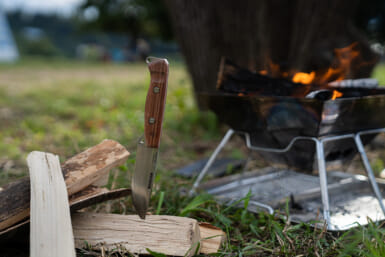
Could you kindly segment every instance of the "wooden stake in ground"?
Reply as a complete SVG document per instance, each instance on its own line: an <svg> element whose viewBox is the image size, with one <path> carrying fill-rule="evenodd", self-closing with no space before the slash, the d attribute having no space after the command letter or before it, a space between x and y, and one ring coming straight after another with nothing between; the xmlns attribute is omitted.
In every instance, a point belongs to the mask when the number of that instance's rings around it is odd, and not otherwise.
<svg viewBox="0 0 385 257"><path fill-rule="evenodd" d="M63 173L65 177L65 181L69 195L73 195L103 178L108 172L112 168L122 164L127 160L129 153L124 147L115 141L111 140L104 140L103 142L67 160L62 166ZM30 182L29 178L24 178L13 183L6 185L0 192L0 233L15 224L23 220L29 216L30 196Z"/></svg>
<svg viewBox="0 0 385 257"><path fill-rule="evenodd" d="M103 247L107 250L115 249L120 247L131 253L144 254L148 254L147 248L153 251L175 256L193 256L196 252L199 253L200 239L200 235L198 223L196 220L190 218L170 216L148 215L144 221L136 215L99 214L95 213L76 213L72 215L73 228L75 239L75 244L78 249L86 246L90 246L96 249Z"/></svg>
<svg viewBox="0 0 385 257"><path fill-rule="evenodd" d="M69 205L68 200L68 196L58 156L47 153L34 151L29 154L27 159L30 175L31 194L30 215L30 257L75 257L74 239L72 229Z"/></svg>

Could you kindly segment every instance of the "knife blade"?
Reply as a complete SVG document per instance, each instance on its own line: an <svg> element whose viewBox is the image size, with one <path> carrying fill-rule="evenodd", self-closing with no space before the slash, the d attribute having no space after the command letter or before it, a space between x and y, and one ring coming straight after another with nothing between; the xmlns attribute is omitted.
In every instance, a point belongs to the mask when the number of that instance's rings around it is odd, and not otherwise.
<svg viewBox="0 0 385 257"><path fill-rule="evenodd" d="M146 213L150 200L152 187L155 176L161 132L167 92L169 64L167 60L153 57L148 57L146 61L150 72L151 80L146 99L145 108L145 112L144 137L140 138L137 147L136 162L131 184L132 192L132 200L136 211L141 218L145 219Z"/></svg>

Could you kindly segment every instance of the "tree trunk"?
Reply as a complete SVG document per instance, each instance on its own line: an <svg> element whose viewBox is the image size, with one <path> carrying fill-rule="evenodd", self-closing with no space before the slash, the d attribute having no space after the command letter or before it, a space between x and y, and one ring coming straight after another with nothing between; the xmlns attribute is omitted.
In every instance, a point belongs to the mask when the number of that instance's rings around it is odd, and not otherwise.
<svg viewBox="0 0 385 257"><path fill-rule="evenodd" d="M279 64L281 68L309 71L330 66L334 58L334 49L344 47L354 42L359 42L363 60L371 63L363 68L349 72L348 78L356 78L369 76L375 63L375 56L371 51L365 39L352 25L352 19L358 5L358 0L326 0L322 1L314 0L250 0L244 1L222 0L198 1L164 0L173 21L174 29L193 81L196 99L200 107L204 107L204 103L199 99L199 92L211 92L215 90L217 74L221 57L226 56L242 66L247 67L252 70L261 70L271 63Z"/></svg>

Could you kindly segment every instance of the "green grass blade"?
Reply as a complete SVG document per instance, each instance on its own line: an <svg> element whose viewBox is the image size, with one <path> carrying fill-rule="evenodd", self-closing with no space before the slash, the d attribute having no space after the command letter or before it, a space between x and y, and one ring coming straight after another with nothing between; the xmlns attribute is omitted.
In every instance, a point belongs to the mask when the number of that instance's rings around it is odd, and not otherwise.
<svg viewBox="0 0 385 257"><path fill-rule="evenodd" d="M162 205L164 200L164 193L165 195L164 191L161 191L160 194L158 203L156 211L156 215L159 215L161 210Z"/></svg>

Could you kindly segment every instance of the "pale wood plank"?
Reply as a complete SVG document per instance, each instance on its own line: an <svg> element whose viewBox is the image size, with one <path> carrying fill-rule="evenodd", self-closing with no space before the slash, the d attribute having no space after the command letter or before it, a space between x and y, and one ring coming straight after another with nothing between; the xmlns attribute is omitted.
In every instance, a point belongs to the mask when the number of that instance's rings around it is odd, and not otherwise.
<svg viewBox="0 0 385 257"><path fill-rule="evenodd" d="M121 247L132 253L143 254L148 254L146 248L169 255L180 256L193 256L197 247L199 247L200 234L198 223L196 220L190 218L160 215L148 215L144 221L136 215L100 214L94 213L75 213L72 217L72 221L76 247L80 248L90 246L98 250L102 246L108 250L115 249Z"/></svg>
<svg viewBox="0 0 385 257"><path fill-rule="evenodd" d="M64 174L68 192L71 195L82 190L88 186L98 181L106 175L110 169L122 164L127 160L129 153L124 147L117 142L112 140L104 140L99 144L69 159L61 166ZM0 192L0 234L9 230L9 228L29 217L30 191L30 182L29 178L24 178L12 183L4 186Z"/></svg>
<svg viewBox="0 0 385 257"><path fill-rule="evenodd" d="M30 208L30 257L75 257L74 237L73 236L68 198L66 187L60 165L58 156L48 153L34 151L29 154L27 159L30 175L31 201Z"/></svg>

